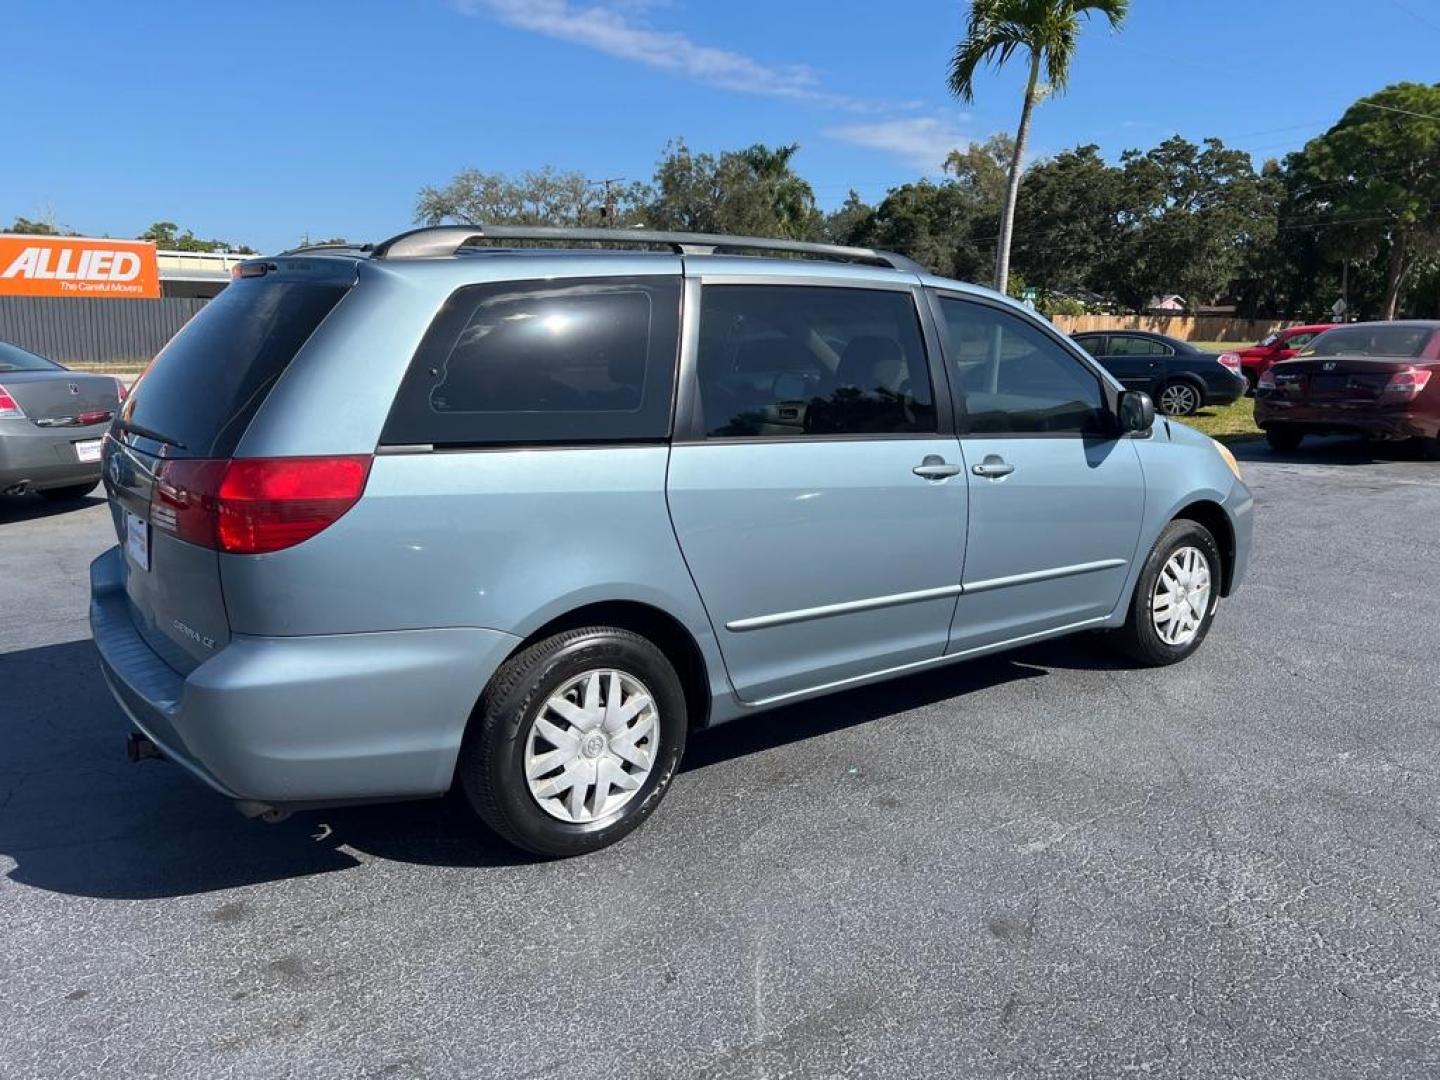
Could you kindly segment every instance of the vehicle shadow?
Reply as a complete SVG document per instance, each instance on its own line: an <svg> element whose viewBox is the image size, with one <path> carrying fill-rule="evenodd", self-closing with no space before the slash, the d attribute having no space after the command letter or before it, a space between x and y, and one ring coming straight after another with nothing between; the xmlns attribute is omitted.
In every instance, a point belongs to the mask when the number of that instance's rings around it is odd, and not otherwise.
<svg viewBox="0 0 1440 1080"><path fill-rule="evenodd" d="M122 739L129 726L103 683L92 642L84 640L0 654L0 686L5 687L0 733L8 752L0 767L0 861L15 861L7 876L12 882L65 894L120 900L182 896L350 869L371 857L423 865L492 868L521 865L534 860L504 844L474 823L459 797L303 812L275 826L244 819L227 803L166 762L127 763ZM1017 680L1044 677L1050 668L1117 666L1082 638L937 670L776 710L699 733L692 739L682 771L689 772L825 735L859 724Z"/></svg>
<svg viewBox="0 0 1440 1080"><path fill-rule="evenodd" d="M0 525L27 520L36 520L74 512L103 504L107 500L102 496L87 495L77 499L55 502L33 494L13 496L0 496Z"/></svg>
<svg viewBox="0 0 1440 1080"><path fill-rule="evenodd" d="M1309 436L1296 451L1279 451L1272 449L1263 439L1233 444L1229 447L1241 462L1346 466L1419 461L1418 449L1412 442L1369 440L1352 436Z"/></svg>

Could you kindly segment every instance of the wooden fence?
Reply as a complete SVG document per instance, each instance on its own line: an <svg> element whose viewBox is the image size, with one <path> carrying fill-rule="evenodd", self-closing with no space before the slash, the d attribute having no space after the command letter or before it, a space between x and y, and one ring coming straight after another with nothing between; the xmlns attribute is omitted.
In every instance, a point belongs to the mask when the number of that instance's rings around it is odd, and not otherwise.
<svg viewBox="0 0 1440 1080"><path fill-rule="evenodd" d="M1078 316L1056 315L1052 321L1064 333L1112 330L1144 330L1163 334L1186 341L1205 341L1253 344L1274 331L1297 323L1293 320L1251 320L1217 316L1092 315Z"/></svg>

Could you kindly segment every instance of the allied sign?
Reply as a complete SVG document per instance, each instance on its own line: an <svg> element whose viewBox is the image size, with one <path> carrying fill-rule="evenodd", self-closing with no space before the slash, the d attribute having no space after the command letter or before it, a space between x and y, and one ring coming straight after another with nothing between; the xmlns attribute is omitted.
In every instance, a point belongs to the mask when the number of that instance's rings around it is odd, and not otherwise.
<svg viewBox="0 0 1440 1080"><path fill-rule="evenodd" d="M134 299L156 299L161 296L155 244L149 242L67 237L0 234L0 295Z"/></svg>

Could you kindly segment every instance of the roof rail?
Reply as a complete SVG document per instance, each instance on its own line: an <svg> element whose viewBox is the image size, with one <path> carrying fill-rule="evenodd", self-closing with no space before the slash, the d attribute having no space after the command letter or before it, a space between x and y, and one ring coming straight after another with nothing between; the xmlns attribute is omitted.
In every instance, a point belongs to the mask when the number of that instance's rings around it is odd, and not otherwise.
<svg viewBox="0 0 1440 1080"><path fill-rule="evenodd" d="M640 245L667 247L677 254L712 254L719 250L782 252L833 260L887 267L908 272L924 273L922 266L903 256L873 249L769 238L617 228L579 228L513 225L428 226L402 233L373 246L371 253L374 258L417 258L450 256L474 240L505 240L596 243L607 246Z"/></svg>

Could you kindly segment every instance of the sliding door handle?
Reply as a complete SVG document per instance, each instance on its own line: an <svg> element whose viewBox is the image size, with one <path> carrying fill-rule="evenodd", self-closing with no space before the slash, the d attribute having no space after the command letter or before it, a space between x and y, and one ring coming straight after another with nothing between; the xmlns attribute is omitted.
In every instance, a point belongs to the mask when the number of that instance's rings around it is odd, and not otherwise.
<svg viewBox="0 0 1440 1080"><path fill-rule="evenodd" d="M1015 466L1006 462L997 455L987 455L982 462L974 465L971 471L978 476L993 479L999 479L1014 472Z"/></svg>
<svg viewBox="0 0 1440 1080"><path fill-rule="evenodd" d="M940 455L926 455L921 464L916 466L911 470L914 474L928 480L942 480L959 474L962 469L962 465L947 463Z"/></svg>

